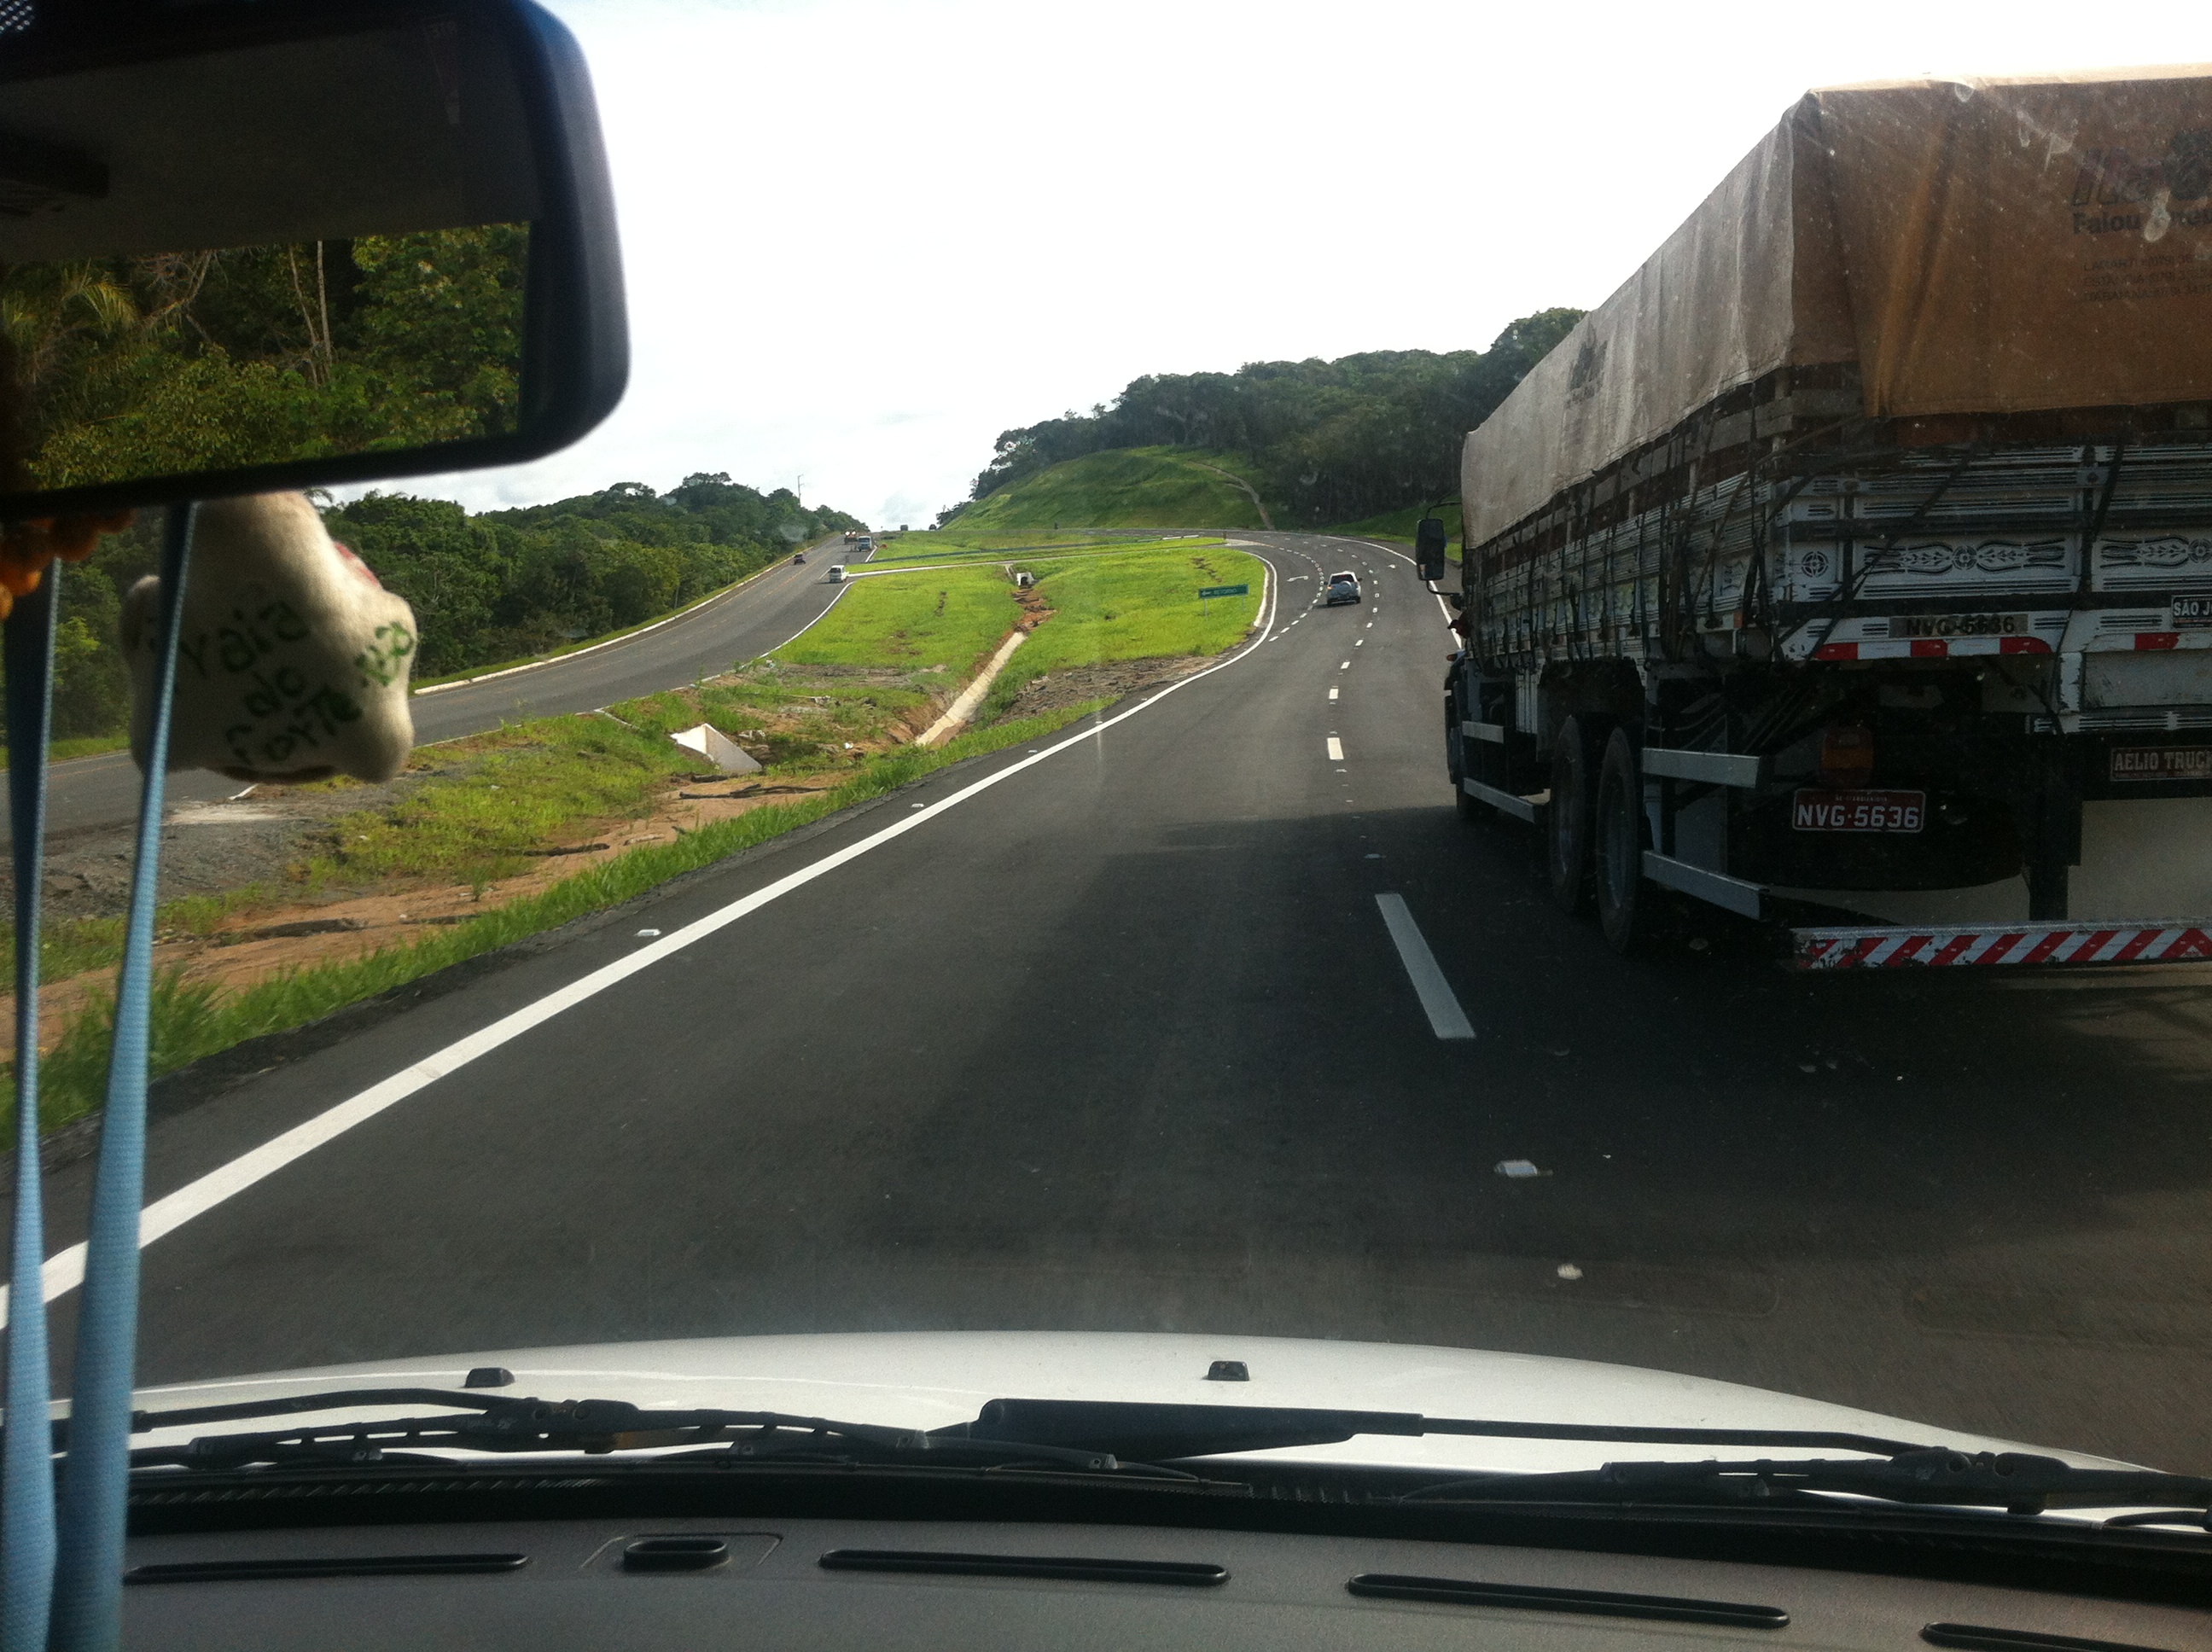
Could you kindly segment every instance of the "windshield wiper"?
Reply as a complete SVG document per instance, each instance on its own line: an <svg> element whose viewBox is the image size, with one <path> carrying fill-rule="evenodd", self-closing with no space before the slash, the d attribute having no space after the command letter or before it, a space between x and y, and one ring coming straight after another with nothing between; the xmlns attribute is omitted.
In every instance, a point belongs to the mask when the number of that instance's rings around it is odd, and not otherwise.
<svg viewBox="0 0 2212 1652"><path fill-rule="evenodd" d="M1135 1402L998 1399L986 1403L975 1421L935 1430L936 1436L1079 1447L1155 1461L1340 1442L1360 1436L1462 1436L1537 1440L1858 1450L1886 1457L1935 1448L1841 1431L1603 1425L1428 1418L1418 1413L1305 1408Z"/></svg>
<svg viewBox="0 0 2212 1652"><path fill-rule="evenodd" d="M609 1453L677 1449L657 1461L691 1465L792 1462L1047 1469L1194 1481L1199 1476L1164 1463L1375 1436L1450 1436L1547 1441L1843 1449L1865 1457L1611 1462L1593 1469L1536 1473L1471 1473L1399 1494L1399 1500L1769 1503L1839 1492L1891 1503L1988 1506L2040 1514L2053 1497L2108 1505L2165 1506L2212 1522L2212 1479L2142 1470L2083 1468L2033 1453L1975 1454L1843 1431L1559 1424L1334 1409L1069 1400L992 1400L974 1421L926 1431L776 1412L716 1409L646 1410L624 1400L563 1400L420 1388L364 1388L317 1393L229 1405L133 1414L134 1433L307 1413L389 1406L440 1406L447 1413L204 1435L183 1445L134 1450L132 1466L201 1468L451 1461L434 1451ZM54 1424L57 1449L65 1445L67 1423Z"/></svg>
<svg viewBox="0 0 2212 1652"><path fill-rule="evenodd" d="M1730 1502L1759 1502L1804 1493L1845 1494L1895 1503L2002 1507L2013 1514L2042 1514L2055 1497L2097 1506L2166 1504L2170 1524L2184 1517L2172 1505L2186 1505L2190 1519L2212 1522L2212 1479L2143 1470L2082 1468L2049 1456L2020 1453L1966 1453L1926 1448L1881 1458L1679 1461L1612 1462L1595 1470L1465 1477L1406 1492L1404 1500L1515 1500L1658 1501L1686 1494Z"/></svg>
<svg viewBox="0 0 2212 1652"><path fill-rule="evenodd" d="M2080 1468L2053 1457L2020 1453L1977 1454L1842 1431L1596 1425L1427 1418L1419 1414L1320 1409L998 1399L985 1405L976 1421L938 1432L981 1439L1048 1442L1170 1461L1340 1442L1363 1436L1458 1436L1518 1439L1856 1450L1869 1454L1863 1459L1614 1462L1589 1471L1470 1475L1404 1494L1407 1498L1650 1500L1683 1495L1729 1501L1764 1500L1802 1492L1849 1493L1890 1502L1998 1506L2014 1512L2039 1513L2054 1496L2130 1505L2177 1504L2201 1513L2212 1506L2212 1479L2139 1470Z"/></svg>
<svg viewBox="0 0 2212 1652"><path fill-rule="evenodd" d="M282 1429L209 1434L179 1446L134 1449L132 1467L227 1470L258 1465L303 1466L448 1461L428 1453L454 1450L496 1453L579 1451L592 1455L682 1447L678 1461L742 1464L787 1460L992 1468L1024 1467L1192 1481L1200 1478L1185 1471L1127 1460L1114 1453L1048 1442L973 1440L907 1429L775 1412L717 1409L647 1410L622 1400L562 1400L419 1388L366 1388L303 1394L232 1405L133 1413L132 1433L295 1414L386 1406L439 1406L459 1413L309 1424ZM66 1421L54 1424L56 1448L66 1446Z"/></svg>

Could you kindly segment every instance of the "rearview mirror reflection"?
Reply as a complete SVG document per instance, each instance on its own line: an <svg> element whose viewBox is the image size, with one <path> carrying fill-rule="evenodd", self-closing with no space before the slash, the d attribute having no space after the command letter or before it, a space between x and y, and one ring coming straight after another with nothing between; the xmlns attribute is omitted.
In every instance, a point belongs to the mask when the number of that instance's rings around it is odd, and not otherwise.
<svg viewBox="0 0 2212 1652"><path fill-rule="evenodd" d="M0 274L0 492L69 489L414 447L508 434L517 428L530 227L497 223L416 233L18 264Z"/></svg>

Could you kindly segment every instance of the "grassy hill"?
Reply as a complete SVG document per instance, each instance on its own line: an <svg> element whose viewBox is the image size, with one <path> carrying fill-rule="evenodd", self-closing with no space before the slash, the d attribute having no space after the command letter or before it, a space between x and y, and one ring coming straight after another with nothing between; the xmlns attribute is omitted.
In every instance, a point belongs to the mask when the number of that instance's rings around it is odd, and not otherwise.
<svg viewBox="0 0 2212 1652"><path fill-rule="evenodd" d="M1352 523L1335 525L1327 531L1346 536L1391 539L1412 544L1416 525L1425 513L1424 507L1415 506ZM1437 513L1446 526L1453 542L1456 545L1462 529L1460 506L1455 502L1442 506Z"/></svg>
<svg viewBox="0 0 2212 1652"><path fill-rule="evenodd" d="M963 509L946 524L946 531L977 546L989 544L982 536L1020 535L1030 544L1040 532L1099 528L1199 530L1322 525L1294 524L1279 503L1265 496L1268 520L1263 523L1258 505L1238 479L1259 493L1259 479L1251 461L1241 455L1192 448L1152 446L1107 450L1067 460L994 491ZM1324 531L1411 542L1422 507L1410 507L1358 522L1328 525ZM1451 503L1439 511L1455 540L1461 526L1458 506ZM915 534L916 551L935 550Z"/></svg>
<svg viewBox="0 0 2212 1652"><path fill-rule="evenodd" d="M966 506L947 525L966 532L1107 527L1206 529L1262 527L1261 507L1236 478L1257 489L1249 463L1238 456L1198 449L1152 446L1103 451L1058 464Z"/></svg>

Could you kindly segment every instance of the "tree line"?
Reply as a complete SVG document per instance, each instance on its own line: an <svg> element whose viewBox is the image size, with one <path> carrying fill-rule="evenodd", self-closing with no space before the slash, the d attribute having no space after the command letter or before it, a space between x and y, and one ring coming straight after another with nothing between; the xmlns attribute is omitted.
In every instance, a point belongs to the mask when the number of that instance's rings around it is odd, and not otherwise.
<svg viewBox="0 0 2212 1652"><path fill-rule="evenodd" d="M1486 351L1371 351L1336 359L1249 363L1234 372L1146 376L1131 382L1111 404L1000 434L991 464L974 481L969 503L1059 463L1103 450L1163 445L1212 449L1245 456L1259 469L1263 495L1287 507L1294 522L1340 523L1457 496L1461 442L1581 318L1582 311L1556 307L1520 319L1505 328Z"/></svg>
<svg viewBox="0 0 2212 1652"><path fill-rule="evenodd" d="M417 677L450 674L541 653L568 642L646 622L755 572L817 537L864 524L833 508L804 507L788 489L761 492L720 473L695 473L663 495L634 481L550 504L477 513L451 501L378 492L322 511L328 529L414 607L421 642L414 669ZM130 687L116 637L121 592L157 563L159 513L149 512L62 574L53 715L57 739L108 735L122 730L127 718Z"/></svg>

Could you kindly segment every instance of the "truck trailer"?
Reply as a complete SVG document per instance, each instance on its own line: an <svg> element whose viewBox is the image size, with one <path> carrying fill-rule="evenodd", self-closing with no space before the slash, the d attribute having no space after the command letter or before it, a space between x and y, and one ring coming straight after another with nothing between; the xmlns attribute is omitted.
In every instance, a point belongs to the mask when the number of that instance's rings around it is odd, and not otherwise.
<svg viewBox="0 0 2212 1652"><path fill-rule="evenodd" d="M1503 811L1540 828L1551 893L1568 910L1592 909L1617 950L1646 942L1671 891L1758 919L1815 913L1792 930L1792 954L1805 966L2128 961L2212 956L2208 924L2077 921L2068 909L2085 800L2212 796L2212 65L1963 82L1922 79L1808 93L1622 288L1583 319L1464 442L1458 578L1432 540L1421 568L1461 610L1466 644L1446 679L1446 760L1463 815ZM2026 876L2027 922L1945 927L1851 921L1847 893L1966 888Z"/></svg>

